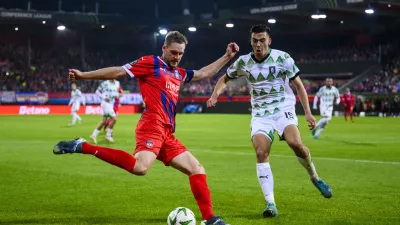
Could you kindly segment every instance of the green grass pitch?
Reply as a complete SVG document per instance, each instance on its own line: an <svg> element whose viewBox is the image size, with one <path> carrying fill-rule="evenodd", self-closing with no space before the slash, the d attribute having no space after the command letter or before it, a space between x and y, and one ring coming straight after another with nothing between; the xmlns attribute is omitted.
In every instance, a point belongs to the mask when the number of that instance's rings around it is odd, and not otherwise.
<svg viewBox="0 0 400 225"><path fill-rule="evenodd" d="M356 123L345 123L343 117L334 117L321 136L321 140L312 139L303 117L299 117L303 141L310 149L318 172L333 188L333 198L325 199L310 182L306 173L285 143L274 140L271 161L275 184L275 196L280 216L272 219L263 219L264 199L256 177L255 157L250 140L249 115L178 115L176 135L200 161L207 171L215 213L222 216L233 225L294 224L400 224L400 118L356 118ZM0 224L120 224L147 225L166 224L167 216L175 207L184 206L193 210L200 221L200 214L191 192L187 177L157 161L145 177L137 177L88 155L53 155L52 148L59 141L80 136L88 138L99 120L100 116L83 116L83 124L72 127L65 126L70 122L70 116L1 116L0 120L2 125L0 139ZM98 138L99 144L134 152L134 130L140 115L121 115L114 130L115 144L106 143L101 132Z"/></svg>

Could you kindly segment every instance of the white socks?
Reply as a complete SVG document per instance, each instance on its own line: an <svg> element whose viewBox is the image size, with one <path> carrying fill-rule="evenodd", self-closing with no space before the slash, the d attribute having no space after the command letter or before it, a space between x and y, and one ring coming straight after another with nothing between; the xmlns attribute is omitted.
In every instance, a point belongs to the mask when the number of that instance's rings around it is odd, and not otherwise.
<svg viewBox="0 0 400 225"><path fill-rule="evenodd" d="M268 203L275 203L273 188L274 190L274 184L273 177L271 169L269 162L265 162L267 163L258 163L256 164L257 172L257 176L262 190L266 201ZM317 179L318 177L315 167L311 159L311 155L304 159L302 158L297 157L297 158L299 162L306 170L311 180L312 179Z"/></svg>
<svg viewBox="0 0 400 225"><path fill-rule="evenodd" d="M97 136L100 132L100 130L95 129L92 134L91 136L93 137L97 137Z"/></svg>
<svg viewBox="0 0 400 225"><path fill-rule="evenodd" d="M106 135L107 137L111 137L112 135L112 129L108 128L106 130Z"/></svg>
<svg viewBox="0 0 400 225"><path fill-rule="evenodd" d="M258 179L264 195L265 197L266 202L271 203L275 203L273 189L274 182L273 181L273 177L269 162L265 163L258 163L256 164L257 172Z"/></svg>
<svg viewBox="0 0 400 225"><path fill-rule="evenodd" d="M321 134L319 133L323 133L321 132L325 129L324 128L320 128L316 131L315 136L319 136Z"/></svg>
<svg viewBox="0 0 400 225"><path fill-rule="evenodd" d="M322 118L317 122L316 127L317 128L324 128L327 124L329 120L326 118Z"/></svg>
<svg viewBox="0 0 400 225"><path fill-rule="evenodd" d="M310 155L306 158L305 159L297 157L297 158L299 162L306 170L310 178L310 179L314 179L318 178L318 176L314 165L311 159L311 155L309 154Z"/></svg>

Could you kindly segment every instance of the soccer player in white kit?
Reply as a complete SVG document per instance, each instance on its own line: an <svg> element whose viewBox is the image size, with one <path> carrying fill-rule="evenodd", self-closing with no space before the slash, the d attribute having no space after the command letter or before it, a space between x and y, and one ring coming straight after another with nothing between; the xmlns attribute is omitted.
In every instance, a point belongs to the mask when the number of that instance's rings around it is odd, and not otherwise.
<svg viewBox="0 0 400 225"><path fill-rule="evenodd" d="M74 82L71 86L72 91L71 92L71 98L69 103L68 106L73 106L71 107L72 123L68 125L71 126L75 125L76 121L77 119L81 125L82 120L80 116L77 113L79 110L81 103L84 105L85 105L85 101L80 90L78 89L75 83Z"/></svg>
<svg viewBox="0 0 400 225"><path fill-rule="evenodd" d="M276 130L282 141L286 140L287 144L292 148L296 155L299 162L306 170L312 182L325 198L330 198L332 194L330 187L318 176L310 155L308 148L302 143L298 127L298 120L295 111L296 98L292 90L289 85L290 81L294 84L305 112L305 116L310 128L314 128L315 124L315 119L312 114L309 105L307 93L299 76L299 70L288 53L268 47L271 43L270 30L266 25L254 25L251 30L251 44L253 48L253 52L241 56L227 69L227 73L220 78L211 97L207 103L207 107L215 106L218 97L223 91L228 81L242 76L246 78L251 89L252 120L251 121L251 138L256 154L257 163L256 168L258 179L266 201L266 207L263 212L263 217L274 217L278 215L278 211L275 203L274 194L274 183L269 158L271 146L274 139L274 133Z"/></svg>
<svg viewBox="0 0 400 225"><path fill-rule="evenodd" d="M320 98L320 106L319 104L321 118L316 125L316 126L312 131L312 135L313 135L315 139L319 139L320 134L325 128L328 123L332 118L333 109L335 97L336 99L336 105L340 104L340 95L338 89L334 86L333 85L333 79L331 78L326 78L325 85L326 86L321 87L317 93L314 99L313 104L313 109L317 109L318 98Z"/></svg>
<svg viewBox="0 0 400 225"><path fill-rule="evenodd" d="M103 113L103 117L101 122L97 126L90 137L96 145L97 143L97 136L100 132L101 128L105 125L107 118L110 118L110 122L106 130L106 134L105 139L110 142L114 142L112 134L112 130L114 125L116 121L116 114L114 110L114 104L115 100L120 94L119 92L120 82L114 79L115 80L109 80L103 81L97 89L96 93L101 99L101 105Z"/></svg>

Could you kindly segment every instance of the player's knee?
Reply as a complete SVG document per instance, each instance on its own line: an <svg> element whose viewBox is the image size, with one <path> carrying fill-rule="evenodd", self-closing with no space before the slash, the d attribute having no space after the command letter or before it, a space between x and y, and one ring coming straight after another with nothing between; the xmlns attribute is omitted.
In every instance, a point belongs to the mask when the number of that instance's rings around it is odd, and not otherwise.
<svg viewBox="0 0 400 225"><path fill-rule="evenodd" d="M268 159L268 152L265 148L260 146L256 146L255 148L257 160L260 162L262 162Z"/></svg>
<svg viewBox="0 0 400 225"><path fill-rule="evenodd" d="M150 168L142 165L138 165L137 167L136 165L133 171L133 175L134 174L138 176L142 176L146 175L149 169Z"/></svg>
<svg viewBox="0 0 400 225"><path fill-rule="evenodd" d="M186 174L190 176L198 174L205 174L205 170L203 166L200 164L198 164L194 166L187 170Z"/></svg>
<svg viewBox="0 0 400 225"><path fill-rule="evenodd" d="M292 149L297 150L302 150L303 148L303 144L301 140L299 139L294 139L286 142L288 143L288 144Z"/></svg>

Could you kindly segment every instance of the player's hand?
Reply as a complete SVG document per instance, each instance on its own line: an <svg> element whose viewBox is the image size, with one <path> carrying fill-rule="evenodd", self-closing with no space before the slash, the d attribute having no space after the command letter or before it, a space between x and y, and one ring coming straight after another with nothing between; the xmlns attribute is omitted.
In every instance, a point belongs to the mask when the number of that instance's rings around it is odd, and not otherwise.
<svg viewBox="0 0 400 225"><path fill-rule="evenodd" d="M309 113L305 115L306 119L307 122L309 123L308 126L310 130L314 129L316 125L316 120L314 116L310 113Z"/></svg>
<svg viewBox="0 0 400 225"><path fill-rule="evenodd" d="M217 98L215 97L211 97L207 102L207 106L208 108L213 107L214 107L217 102Z"/></svg>
<svg viewBox="0 0 400 225"><path fill-rule="evenodd" d="M103 99L107 102L110 102L110 99L108 98Z"/></svg>
<svg viewBox="0 0 400 225"><path fill-rule="evenodd" d="M227 55L229 59L232 59L236 54L239 50L239 46L236 43L232 42L228 44L226 51L226 57Z"/></svg>
<svg viewBox="0 0 400 225"><path fill-rule="evenodd" d="M82 80L83 78L83 72L80 71L76 69L69 69L69 77L70 81L75 82L77 80Z"/></svg>

